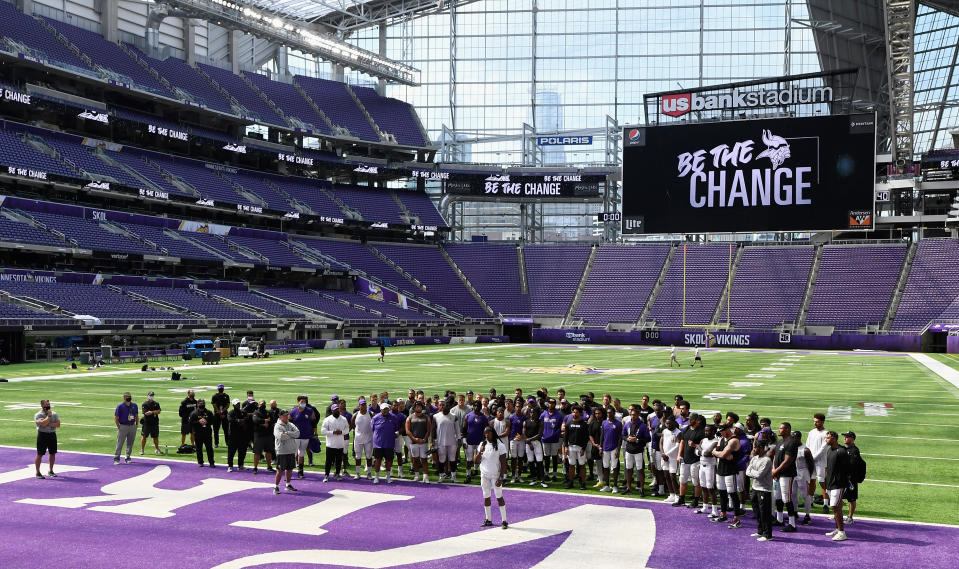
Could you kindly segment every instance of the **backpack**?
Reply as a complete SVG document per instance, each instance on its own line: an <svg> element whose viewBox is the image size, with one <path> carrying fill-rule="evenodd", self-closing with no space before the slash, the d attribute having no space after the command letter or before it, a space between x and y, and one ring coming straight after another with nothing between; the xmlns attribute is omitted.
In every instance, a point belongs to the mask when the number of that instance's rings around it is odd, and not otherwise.
<svg viewBox="0 0 959 569"><path fill-rule="evenodd" d="M192 454L196 452L195 446L188 444L182 444L177 449L177 454Z"/></svg>
<svg viewBox="0 0 959 569"><path fill-rule="evenodd" d="M856 457L851 462L851 480L857 484L861 483L865 480L867 469L866 461L857 453Z"/></svg>

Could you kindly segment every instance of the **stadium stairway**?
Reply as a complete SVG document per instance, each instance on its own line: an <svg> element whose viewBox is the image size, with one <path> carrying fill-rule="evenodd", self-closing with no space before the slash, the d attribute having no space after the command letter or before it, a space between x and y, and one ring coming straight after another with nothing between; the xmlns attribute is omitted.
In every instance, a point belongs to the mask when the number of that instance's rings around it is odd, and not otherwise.
<svg viewBox="0 0 959 569"><path fill-rule="evenodd" d="M226 176L219 172L214 173L227 184L231 186L237 193L250 202L265 208L269 208L270 206L266 201L253 191L245 187L238 182Z"/></svg>
<svg viewBox="0 0 959 569"><path fill-rule="evenodd" d="M128 296L135 301L160 311L183 316L200 319L205 318L205 315L191 311L186 307L163 301L152 299L144 295L131 291L127 290L115 285L107 285L108 289L116 293Z"/></svg>
<svg viewBox="0 0 959 569"><path fill-rule="evenodd" d="M279 186L270 181L271 180L263 179L264 184L270 187L279 195L289 202L294 209L301 213L309 215L316 215L316 212L306 204L293 197L286 191Z"/></svg>
<svg viewBox="0 0 959 569"><path fill-rule="evenodd" d="M309 316L318 316L328 320L339 321L343 319L336 316L298 303L275 296L265 291L258 289L251 289L250 292L278 304L284 305L288 308L304 313Z"/></svg>
<svg viewBox="0 0 959 569"><path fill-rule="evenodd" d="M737 249L729 271L727 283L724 288L710 322L714 326L719 326L723 324L727 327L730 325L728 313L724 315L724 308L728 307L728 303L736 273L743 255L746 247L737 245Z"/></svg>
<svg viewBox="0 0 959 569"><path fill-rule="evenodd" d="M918 248L918 244L912 241L909 245L907 253L902 266L898 280L884 318L880 327L880 332L888 332L892 325L905 289Z"/></svg>
<svg viewBox="0 0 959 569"><path fill-rule="evenodd" d="M320 191L324 194L339 207L341 211L347 219L360 220L364 220L362 213L358 210L349 206L333 191L324 187L319 187Z"/></svg>
<svg viewBox="0 0 959 569"><path fill-rule="evenodd" d="M574 316L576 313L583 295L599 249L597 245L592 245L581 277L568 310L564 318L563 327L567 327L572 325L574 321Z"/></svg>
<svg viewBox="0 0 959 569"><path fill-rule="evenodd" d="M365 245L368 250L392 268L420 290L426 292L426 286L396 263L380 251L368 243Z"/></svg>
<svg viewBox="0 0 959 569"><path fill-rule="evenodd" d="M287 116L282 109L279 108L275 102L271 100L269 96L260 89L244 72L241 72L236 75L243 80L242 81L274 111L278 117L282 118L289 126L306 129L306 125L302 124L295 124L291 117Z"/></svg>
<svg viewBox="0 0 959 569"><path fill-rule="evenodd" d="M517 249L517 259L519 272L521 293L525 295L529 295L529 287L526 272L526 267L524 249L521 245Z"/></svg>
<svg viewBox="0 0 959 569"><path fill-rule="evenodd" d="M349 84L344 84L346 90L352 98L356 105L377 134L381 141L396 143L395 137L390 138L387 134L382 131L371 115L353 90Z"/></svg>
<svg viewBox="0 0 959 569"><path fill-rule="evenodd" d="M641 329L646 326L649 315L662 288L673 260L678 249L678 245L673 245L670 250L663 264L662 268L655 284L651 291L646 304L634 327L636 329Z"/></svg>
<svg viewBox="0 0 959 569"><path fill-rule="evenodd" d="M406 204L400 200L399 196L393 191L388 191L390 196L400 209L402 218L408 223L418 225L422 223L419 216L407 208Z"/></svg>
<svg viewBox="0 0 959 569"><path fill-rule="evenodd" d="M820 268L824 246L822 243L815 245L815 254L803 300L796 322L797 328L801 329L805 326L813 296L816 282Z"/></svg>
<svg viewBox="0 0 959 569"><path fill-rule="evenodd" d="M327 125L331 132L337 133L337 129L326 113L316 104L296 81L291 81L292 85L306 102Z"/></svg>
<svg viewBox="0 0 959 569"><path fill-rule="evenodd" d="M438 248L441 254L449 264L466 288L476 300L487 314L492 317L497 315L485 300L484 300L465 274L448 253L444 246L439 243Z"/></svg>
<svg viewBox="0 0 959 569"><path fill-rule="evenodd" d="M96 157L107 164L126 173L134 179L139 181L143 184L143 188L163 192L164 190L153 183L137 171L129 167L123 163L113 159L108 153L97 147L93 152Z"/></svg>

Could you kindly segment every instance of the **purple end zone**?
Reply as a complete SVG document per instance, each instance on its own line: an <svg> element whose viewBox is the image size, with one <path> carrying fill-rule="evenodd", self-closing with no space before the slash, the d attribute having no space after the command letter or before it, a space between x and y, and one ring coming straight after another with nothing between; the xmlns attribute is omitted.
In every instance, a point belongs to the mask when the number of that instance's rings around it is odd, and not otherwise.
<svg viewBox="0 0 959 569"><path fill-rule="evenodd" d="M525 491L506 489L505 494L511 528L505 531L497 527L480 530L483 514L480 488L396 481L392 486L361 481L324 484L315 472L292 482L301 492L273 496L271 476L199 468L192 463L135 459L133 464L112 465L112 457L61 452L58 456L59 478L43 480L34 479L31 449L0 448L0 515L4 527L0 548L2 567L92 567L147 566L159 568L263 567L302 568L354 566L480 569L507 565L510 569L568 567L571 559L602 561L604 567L697 567L792 567L799 568L924 567L941 566L959 539L959 528L862 520L846 528L850 540L835 544L822 534L832 528L831 520L816 516L812 525L764 544L748 537L756 525L748 515L741 530L730 530L688 510L636 499ZM492 521L500 523L494 500ZM309 550L298 558L291 550ZM266 554L246 561L241 558Z"/></svg>

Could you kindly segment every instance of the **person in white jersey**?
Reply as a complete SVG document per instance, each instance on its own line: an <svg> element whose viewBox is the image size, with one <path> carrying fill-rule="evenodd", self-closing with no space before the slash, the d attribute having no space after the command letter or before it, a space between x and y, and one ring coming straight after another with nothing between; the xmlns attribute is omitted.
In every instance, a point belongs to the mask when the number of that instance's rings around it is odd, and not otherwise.
<svg viewBox="0 0 959 569"><path fill-rule="evenodd" d="M814 416L814 428L809 431L806 440L806 446L811 453L815 464L815 476L819 483L821 489L824 502L823 513L830 513L830 509L828 505L828 498L825 485L825 471L826 453L828 449L826 442L826 436L828 431L824 428L825 419L825 415L817 412Z"/></svg>
<svg viewBox="0 0 959 569"><path fill-rule="evenodd" d="M372 472L371 468L373 443L372 438L373 434L371 422L372 417L368 409L366 400L361 398L358 402L359 408L353 416L351 420L354 433L354 447L355 469L354 479L360 479L360 472L361 460L366 460L363 463L364 469L367 479L372 479Z"/></svg>
<svg viewBox="0 0 959 569"><path fill-rule="evenodd" d="M802 433L799 431L793 431L792 436L799 444L797 457L797 476L794 482L795 487L794 496L802 497L805 514L801 524L808 525L811 523L811 509L815 494L815 463L811 452L806 445L802 443Z"/></svg>
<svg viewBox="0 0 959 569"><path fill-rule="evenodd" d="M700 367L703 367L703 363L700 352L700 347L696 345L694 352L694 359L692 364L691 362L691 367L694 367L697 362L700 364Z"/></svg>
<svg viewBox="0 0 959 569"><path fill-rule="evenodd" d="M682 365L678 362L677 355L677 349L675 345L671 345L670 350L670 367L673 367L674 362L679 368Z"/></svg>
<svg viewBox="0 0 959 569"><path fill-rule="evenodd" d="M473 458L474 463L479 465L482 493L483 491L485 519L481 527L489 527L493 525L491 519L491 495L495 494L500 511L502 528L507 530L508 526L505 501L503 495L501 478L507 471L506 455L507 447L500 443L495 431L492 427L487 427L484 431L484 441L478 446L477 451Z"/></svg>
<svg viewBox="0 0 959 569"><path fill-rule="evenodd" d="M438 411L433 417L435 437L435 444L440 471L440 481L449 480L455 483L455 474L452 470L452 464L455 459L458 441L455 418L450 407L454 407L451 400L442 400L438 401Z"/></svg>

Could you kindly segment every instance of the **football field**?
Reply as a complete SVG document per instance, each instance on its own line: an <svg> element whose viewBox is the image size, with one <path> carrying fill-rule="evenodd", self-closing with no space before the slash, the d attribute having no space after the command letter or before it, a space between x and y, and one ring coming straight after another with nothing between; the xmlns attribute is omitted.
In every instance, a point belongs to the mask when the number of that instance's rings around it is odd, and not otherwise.
<svg viewBox="0 0 959 569"><path fill-rule="evenodd" d="M670 403L678 393L690 401L694 412L735 411L743 417L751 411L772 419L774 427L784 419L805 434L812 426L813 413L827 414L826 429L857 432L857 442L868 465L867 481L861 485L858 516L959 525L959 389L909 354L857 352L813 352L734 349L703 350L704 368L691 368L692 352L679 351L680 369L669 368L666 349L606 346L478 345L473 346L389 348L385 363L377 362L378 349L326 351L259 361L231 359L215 367L188 362L150 364L175 367L183 376L182 382L169 381L170 371L139 371L139 364L111 366L94 371L66 370L63 364L23 364L0 369L11 382L0 384L0 419L3 445L25 447L19 462L31 465L36 434L32 419L41 398L50 398L63 423L58 435L60 450L112 454L115 442L113 411L125 390L140 404L151 389L162 406L160 447L169 446L169 458L195 462L195 455L177 455L172 452L179 443L178 405L190 388L207 401L221 382L231 397L245 398L246 389L254 389L257 398L276 399L282 408L292 407L298 394L309 394L312 405L325 406L333 393L348 399L350 410L359 396L389 390L391 398L405 395L410 387L442 395L445 389L486 394L492 386L509 397L518 386L528 395L545 386L552 394L562 386L571 400L588 391L620 398L624 407L638 402L643 393ZM928 358L948 365L954 373L959 367L959 358L937 354ZM223 442L217 450L217 464L226 466L226 448ZM562 491L561 483L553 483L551 490Z"/></svg>

